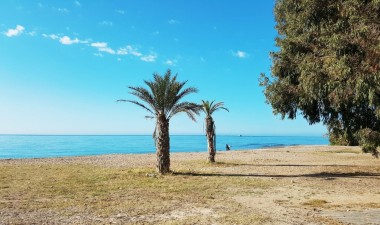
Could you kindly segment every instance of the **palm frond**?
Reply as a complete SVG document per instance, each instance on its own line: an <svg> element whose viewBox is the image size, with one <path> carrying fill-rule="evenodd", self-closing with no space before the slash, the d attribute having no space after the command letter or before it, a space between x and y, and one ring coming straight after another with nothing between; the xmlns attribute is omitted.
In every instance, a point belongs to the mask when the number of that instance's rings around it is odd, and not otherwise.
<svg viewBox="0 0 380 225"><path fill-rule="evenodd" d="M145 102L146 102L154 111L156 107L154 98L150 92L146 89L141 87L129 87L129 89L133 90L130 94L134 95L140 99Z"/></svg>
<svg viewBox="0 0 380 225"><path fill-rule="evenodd" d="M122 100L125 102L129 102L137 105L141 107L149 112L154 115L156 114L150 109L141 103L136 101L128 100Z"/></svg>
<svg viewBox="0 0 380 225"><path fill-rule="evenodd" d="M181 102L183 103L176 104L170 112L168 116L168 119L172 118L175 115L182 112L186 113L191 120L196 121L195 117L197 114L198 116L202 106L194 103L186 102Z"/></svg>
<svg viewBox="0 0 380 225"><path fill-rule="evenodd" d="M210 112L210 103L211 102L207 101L202 100L202 106L201 110L207 115L205 116L209 116L211 115Z"/></svg>
<svg viewBox="0 0 380 225"><path fill-rule="evenodd" d="M151 85L152 92L154 93L154 99L157 107L157 111L160 111L165 112L166 107L168 100L168 89L170 89L170 71L168 70L164 76L165 77L163 77L158 74L154 74L154 80Z"/></svg>
<svg viewBox="0 0 380 225"><path fill-rule="evenodd" d="M196 120L195 115L197 114L188 111L187 113L186 111L187 116L192 120L195 122L196 122Z"/></svg>
<svg viewBox="0 0 380 225"><path fill-rule="evenodd" d="M144 80L144 82L148 88L140 87L128 87L132 90L130 93L138 98L141 102L137 101L127 100L119 100L121 101L130 102L135 104L145 109L150 112L153 116L148 118L156 117L163 113L167 119L169 119L178 113L183 112L187 114L192 120L195 120L195 116L199 115L199 111L203 108L199 105L194 103L186 102L180 102L184 97L192 93L198 92L197 88L191 87L184 89L184 87L187 83L187 81L181 82L177 81L177 73L173 77L171 74L171 70L168 69L164 75L162 76L157 73L153 73L153 80L151 81Z"/></svg>
<svg viewBox="0 0 380 225"><path fill-rule="evenodd" d="M156 91L156 87L154 82L144 80L144 82L150 89L153 96L154 98Z"/></svg>
<svg viewBox="0 0 380 225"><path fill-rule="evenodd" d="M225 107L224 106L224 102L219 102L217 103L211 107L210 111L211 113L209 114L212 114L216 111L222 109L227 111L228 112L230 111Z"/></svg>
<svg viewBox="0 0 380 225"><path fill-rule="evenodd" d="M176 103L181 99L186 96L193 93L197 93L198 91L198 89L193 87L189 87L191 88L186 88L186 89L178 93L176 97ZM185 84L184 82L183 86Z"/></svg>
<svg viewBox="0 0 380 225"><path fill-rule="evenodd" d="M165 101L164 106L165 110L165 114L168 115L171 110L178 101L177 102L177 97L180 90L183 86L184 84L176 81L177 77L176 76L171 79L168 80L167 86L165 92Z"/></svg>
<svg viewBox="0 0 380 225"><path fill-rule="evenodd" d="M224 102L219 102L214 104L215 100L210 102L208 101L202 100L202 111L207 115L205 116L210 116L216 111L222 109L227 111L228 112L230 111L225 107L224 106Z"/></svg>

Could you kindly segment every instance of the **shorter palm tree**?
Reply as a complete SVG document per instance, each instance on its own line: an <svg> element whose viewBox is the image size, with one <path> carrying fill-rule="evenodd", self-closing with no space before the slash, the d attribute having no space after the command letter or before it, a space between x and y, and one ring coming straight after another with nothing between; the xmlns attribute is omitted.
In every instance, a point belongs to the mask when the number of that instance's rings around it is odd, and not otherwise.
<svg viewBox="0 0 380 225"><path fill-rule="evenodd" d="M215 100L211 102L202 100L202 110L205 114L206 116L205 120L206 128L206 133L208 145L208 154L209 152L208 162L212 163L215 162L216 147L216 143L215 124L212 115L214 112L220 109L226 110L228 113L229 111L228 109L224 107L224 103L223 102L219 102L214 104Z"/></svg>

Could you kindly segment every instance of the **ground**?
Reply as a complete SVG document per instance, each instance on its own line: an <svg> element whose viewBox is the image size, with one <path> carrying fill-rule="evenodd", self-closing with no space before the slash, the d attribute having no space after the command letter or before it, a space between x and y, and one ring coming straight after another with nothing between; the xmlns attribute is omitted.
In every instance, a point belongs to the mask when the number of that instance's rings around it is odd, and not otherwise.
<svg viewBox="0 0 380 225"><path fill-rule="evenodd" d="M358 147L303 146L245 151L217 152L215 165L207 163L207 153L171 153L172 174L163 176L156 174L154 169L155 155L111 155L84 157L42 159L0 160L0 224L380 224L380 160L372 158L371 154L363 154Z"/></svg>

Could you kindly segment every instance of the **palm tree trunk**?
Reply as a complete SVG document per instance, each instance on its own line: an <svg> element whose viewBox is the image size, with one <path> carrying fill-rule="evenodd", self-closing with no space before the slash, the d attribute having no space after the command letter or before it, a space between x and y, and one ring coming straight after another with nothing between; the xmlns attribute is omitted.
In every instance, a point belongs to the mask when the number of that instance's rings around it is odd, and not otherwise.
<svg viewBox="0 0 380 225"><path fill-rule="evenodd" d="M170 172L170 147L169 126L169 122L166 118L164 114L158 116L157 120L156 129L156 151L157 159L156 170L161 174L165 174Z"/></svg>
<svg viewBox="0 0 380 225"><path fill-rule="evenodd" d="M215 146L215 139L214 122L212 118L213 117L206 117L206 133L208 145L208 154L209 152L208 162L213 163L215 162L215 153L216 155Z"/></svg>

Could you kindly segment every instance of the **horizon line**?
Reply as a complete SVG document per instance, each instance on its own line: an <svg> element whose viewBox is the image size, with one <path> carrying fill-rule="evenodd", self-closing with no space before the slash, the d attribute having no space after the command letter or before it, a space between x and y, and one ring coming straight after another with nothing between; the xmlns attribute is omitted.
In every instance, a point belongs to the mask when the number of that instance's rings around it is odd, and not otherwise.
<svg viewBox="0 0 380 225"><path fill-rule="evenodd" d="M152 136L152 134L0 134L0 136ZM227 136L248 137L325 137L325 135L323 134L271 134L218 134L218 136ZM206 134L170 134L170 136L206 136Z"/></svg>

